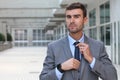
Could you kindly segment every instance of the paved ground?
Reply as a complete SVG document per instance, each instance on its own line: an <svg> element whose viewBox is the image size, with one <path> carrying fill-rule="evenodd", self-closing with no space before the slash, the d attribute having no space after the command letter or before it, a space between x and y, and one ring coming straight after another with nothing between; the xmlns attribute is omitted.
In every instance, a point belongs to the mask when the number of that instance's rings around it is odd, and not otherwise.
<svg viewBox="0 0 120 80"><path fill-rule="evenodd" d="M0 80L39 80L39 78L38 77L40 72L42 68L42 64L45 56L46 50L46 48L44 47L30 47L28 48L14 48L1 52L0 53Z"/></svg>
<svg viewBox="0 0 120 80"><path fill-rule="evenodd" d="M24 48L15 48L9 49L5 51L0 52L0 80L39 80L39 75L41 71L42 67L42 65L44 58L46 55L46 47L28 47ZM114 66L117 68L119 79L120 80L120 66L116 65Z"/></svg>

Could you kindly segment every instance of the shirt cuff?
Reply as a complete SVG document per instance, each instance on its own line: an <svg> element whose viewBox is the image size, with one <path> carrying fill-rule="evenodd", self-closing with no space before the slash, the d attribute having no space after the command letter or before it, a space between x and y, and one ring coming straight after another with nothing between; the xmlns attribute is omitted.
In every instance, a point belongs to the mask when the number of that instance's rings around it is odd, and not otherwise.
<svg viewBox="0 0 120 80"><path fill-rule="evenodd" d="M56 67L55 69L56 75L58 79L59 80L61 80L63 73L61 73Z"/></svg>
<svg viewBox="0 0 120 80"><path fill-rule="evenodd" d="M95 64L96 59L93 57L93 59L90 65L91 68L93 68Z"/></svg>

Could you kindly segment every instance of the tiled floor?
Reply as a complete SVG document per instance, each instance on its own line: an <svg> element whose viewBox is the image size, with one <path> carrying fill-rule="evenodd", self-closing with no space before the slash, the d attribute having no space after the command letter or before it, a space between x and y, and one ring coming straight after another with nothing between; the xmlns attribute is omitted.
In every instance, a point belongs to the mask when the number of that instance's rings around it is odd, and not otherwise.
<svg viewBox="0 0 120 80"><path fill-rule="evenodd" d="M46 50L46 48L44 47L30 47L28 48L14 48L4 51L0 52L0 80L39 80L39 77L38 79L41 70L42 68L42 64L45 56Z"/></svg>
<svg viewBox="0 0 120 80"><path fill-rule="evenodd" d="M46 47L24 47L26 48L22 47L24 48L14 48L10 49L0 52L0 80L39 80L39 75L42 68L43 61L45 56L46 56ZM116 65L114 66L116 67L118 72L118 76L120 77L120 66ZM118 79L120 80L120 78Z"/></svg>

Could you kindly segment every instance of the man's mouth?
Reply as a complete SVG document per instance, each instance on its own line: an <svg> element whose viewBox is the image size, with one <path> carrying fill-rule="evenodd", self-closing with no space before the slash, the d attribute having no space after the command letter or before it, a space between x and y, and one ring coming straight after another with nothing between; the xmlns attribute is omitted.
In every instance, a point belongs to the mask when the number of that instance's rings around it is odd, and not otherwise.
<svg viewBox="0 0 120 80"><path fill-rule="evenodd" d="M74 28L75 26L75 24L70 24L69 26L70 28Z"/></svg>

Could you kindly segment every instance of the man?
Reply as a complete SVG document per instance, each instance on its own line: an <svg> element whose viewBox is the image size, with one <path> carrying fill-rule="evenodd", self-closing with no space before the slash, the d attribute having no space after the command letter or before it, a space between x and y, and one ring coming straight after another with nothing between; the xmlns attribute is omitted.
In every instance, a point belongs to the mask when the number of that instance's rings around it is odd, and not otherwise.
<svg viewBox="0 0 120 80"><path fill-rule="evenodd" d="M43 69L40 75L40 80L98 80L99 77L103 79L104 80L117 80L117 75L116 70L112 64L105 50L105 48L102 42L97 41L87 37L86 36L83 32L84 25L87 21L87 17L86 16L87 12L85 7L83 4L79 3L73 3L67 7L66 10L65 15L66 13L66 20L67 28L69 32L69 34L65 37L57 41L53 42L48 45L47 55L44 62L43 67ZM76 49L79 48L79 54L77 54L79 58L77 60L75 56L76 55L76 51L74 54L75 49ZM77 40L78 44L74 45L74 44Z"/></svg>

